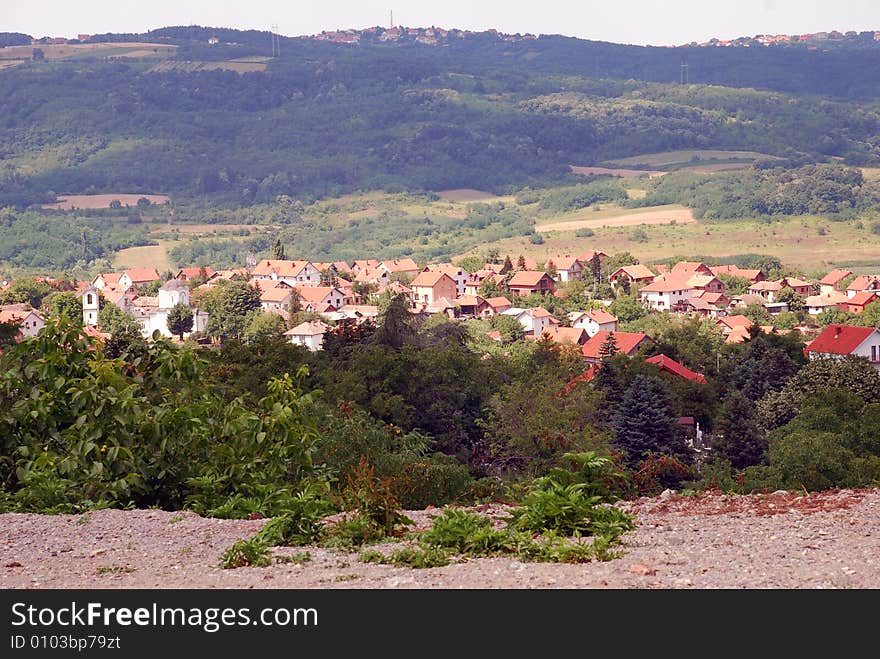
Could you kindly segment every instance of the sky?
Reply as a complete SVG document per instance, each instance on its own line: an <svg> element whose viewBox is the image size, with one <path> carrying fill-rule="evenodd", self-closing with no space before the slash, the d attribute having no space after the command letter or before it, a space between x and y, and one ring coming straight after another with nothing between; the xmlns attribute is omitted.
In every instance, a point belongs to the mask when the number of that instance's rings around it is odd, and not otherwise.
<svg viewBox="0 0 880 659"><path fill-rule="evenodd" d="M556 34L585 39L637 45L674 45L763 34L799 34L823 31L880 30L880 0L573 0L379 0L251 0L233 3L217 0L0 0L0 32L22 32L35 36L75 37L79 33L142 32L166 26L191 25L244 29L271 30L292 37L342 29L394 24L399 26L456 28L480 31L493 28L506 33Z"/></svg>

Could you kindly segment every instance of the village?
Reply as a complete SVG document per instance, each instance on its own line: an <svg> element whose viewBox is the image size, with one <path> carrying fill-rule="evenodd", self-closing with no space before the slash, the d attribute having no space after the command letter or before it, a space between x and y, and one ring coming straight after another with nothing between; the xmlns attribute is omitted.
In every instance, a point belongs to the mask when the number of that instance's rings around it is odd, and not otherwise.
<svg viewBox="0 0 880 659"><path fill-rule="evenodd" d="M258 292L261 313L279 316L285 325L284 339L313 351L322 350L324 336L337 330L342 322L356 325L381 322L379 299L405 295L411 314L426 318L440 314L452 322L509 317L522 327L515 338L530 341L542 340L578 347L587 372L602 362L602 348L611 335L618 351L632 356L653 339L648 333L621 331L618 318L610 311L614 299L595 298L571 285L588 277L607 281L616 297L631 296L649 314L670 314L707 320L718 327L726 343L748 342L756 331L785 334L797 329L805 339L804 352L808 358L850 355L865 357L880 371L880 332L876 328L831 322L822 327L815 320L827 311L858 315L880 299L880 276L858 275L846 269L834 269L815 282L790 276L770 281L762 270L679 260L674 266L633 264L607 269L608 254L590 249L579 256L557 255L540 264L527 256L486 264L472 272L450 262L419 265L411 258L325 262L273 258L260 260L254 268L216 269L210 266L188 267L162 275L153 267L101 273L89 281L76 281L73 288L82 305L82 324L87 334L104 340L110 336L99 324L101 305L114 305L135 321L144 337L197 338L200 343L210 344L208 313L198 305L201 296L230 280L245 281ZM39 334L46 321L47 311L24 302L0 305L0 322L18 328L18 339ZM796 299L802 318L813 320L791 328L777 328L772 319L788 311ZM703 376L662 354L655 361L662 368L694 381ZM174 308L183 306L191 311L192 323L182 332L172 332L168 318ZM528 305L536 300L566 301L573 311L555 315L542 306ZM746 293L731 293L722 279L731 277L749 281ZM743 312L747 309L765 308L767 324L757 324ZM510 339L495 328L484 335L497 343ZM570 290L576 290L583 303L571 299ZM14 282L5 281L0 290L9 290ZM37 278L52 285L55 279Z"/></svg>

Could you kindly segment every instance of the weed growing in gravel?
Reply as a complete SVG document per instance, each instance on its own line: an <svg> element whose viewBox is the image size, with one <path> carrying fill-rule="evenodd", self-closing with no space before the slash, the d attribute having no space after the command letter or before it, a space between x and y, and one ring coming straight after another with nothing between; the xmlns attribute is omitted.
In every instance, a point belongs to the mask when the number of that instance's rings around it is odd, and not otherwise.
<svg viewBox="0 0 880 659"><path fill-rule="evenodd" d="M441 567L447 565L451 562L449 553L441 549L435 548L411 547L403 547L387 555L375 550L370 550L362 552L359 557L362 562L394 565L395 566L403 566L418 569L422 568Z"/></svg>
<svg viewBox="0 0 880 659"><path fill-rule="evenodd" d="M324 524L322 519L328 512L327 504L310 493L303 493L296 497L289 511L271 520L254 536L254 540L268 546L304 546L318 543L324 535Z"/></svg>
<svg viewBox="0 0 880 659"><path fill-rule="evenodd" d="M311 553L304 551L288 555L278 555L274 557L277 564L305 564L311 560Z"/></svg>
<svg viewBox="0 0 880 659"><path fill-rule="evenodd" d="M135 571L135 569L127 566L99 566L96 570L97 575L112 574L120 574L131 573Z"/></svg>
<svg viewBox="0 0 880 659"><path fill-rule="evenodd" d="M356 580L362 577L361 575L355 574L343 574L335 576L334 582L342 582Z"/></svg>
<svg viewBox="0 0 880 659"><path fill-rule="evenodd" d="M235 542L223 555L220 562L220 566L225 569L229 569L243 567L247 566L262 567L270 565L271 561L267 547L261 543L252 539Z"/></svg>

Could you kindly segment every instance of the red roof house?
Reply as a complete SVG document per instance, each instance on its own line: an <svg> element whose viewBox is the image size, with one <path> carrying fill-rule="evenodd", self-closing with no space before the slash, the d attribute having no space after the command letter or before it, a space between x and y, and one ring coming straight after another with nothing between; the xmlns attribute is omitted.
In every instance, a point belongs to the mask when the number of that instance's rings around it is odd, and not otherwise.
<svg viewBox="0 0 880 659"><path fill-rule="evenodd" d="M617 351L631 357L637 352L638 348L652 340L647 334L640 332L631 333L629 332L617 332L599 331L584 344L582 348L582 353L587 364L601 362L600 349L607 339L609 334L613 334L617 347Z"/></svg>
<svg viewBox="0 0 880 659"><path fill-rule="evenodd" d="M656 365L662 370L678 376L684 379L702 384L706 382L705 378L702 374L694 372L678 362L663 354L660 354L644 360L648 363Z"/></svg>

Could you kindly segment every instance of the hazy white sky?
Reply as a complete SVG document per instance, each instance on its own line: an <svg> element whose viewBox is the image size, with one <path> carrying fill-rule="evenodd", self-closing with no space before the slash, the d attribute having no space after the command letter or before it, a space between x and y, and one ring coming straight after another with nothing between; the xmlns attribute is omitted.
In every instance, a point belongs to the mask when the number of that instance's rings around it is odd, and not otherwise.
<svg viewBox="0 0 880 659"><path fill-rule="evenodd" d="M328 30L389 25L393 11L394 25L482 30L493 28L509 33L558 34L594 40L647 45L668 45L762 34L797 34L821 31L880 30L880 0L478 0L248 0L234 3L217 0L0 0L0 31L24 32L36 37L49 36L74 37L79 33L138 32L173 25L194 25L265 30L276 24L281 35L298 36Z"/></svg>

